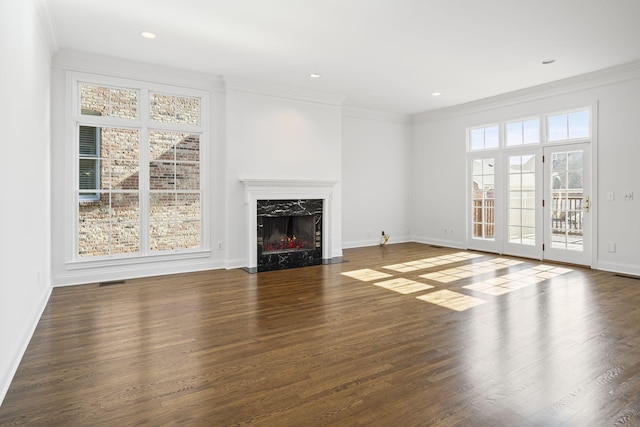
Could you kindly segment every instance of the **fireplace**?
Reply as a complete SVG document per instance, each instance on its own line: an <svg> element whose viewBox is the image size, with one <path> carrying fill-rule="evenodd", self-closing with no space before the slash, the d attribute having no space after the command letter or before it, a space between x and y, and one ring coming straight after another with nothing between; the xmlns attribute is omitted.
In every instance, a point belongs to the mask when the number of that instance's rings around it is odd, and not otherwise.
<svg viewBox="0 0 640 427"><path fill-rule="evenodd" d="M300 199L298 200L257 200L256 211L257 234L257 271L268 271L322 264L322 225L323 199Z"/></svg>
<svg viewBox="0 0 640 427"><path fill-rule="evenodd" d="M340 190L338 181L314 180L241 179L245 189L246 221L246 259L245 270L251 273L320 264L342 262L342 250L340 242Z"/></svg>

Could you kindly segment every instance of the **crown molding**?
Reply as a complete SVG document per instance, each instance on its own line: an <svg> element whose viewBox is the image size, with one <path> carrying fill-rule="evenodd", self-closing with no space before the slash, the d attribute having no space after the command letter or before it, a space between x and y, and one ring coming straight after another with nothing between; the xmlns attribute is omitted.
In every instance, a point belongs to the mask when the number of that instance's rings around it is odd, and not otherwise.
<svg viewBox="0 0 640 427"><path fill-rule="evenodd" d="M346 98L343 96L318 92L292 86L267 84L265 83L225 76L224 81L227 91L275 97L300 101L335 106L341 106Z"/></svg>
<svg viewBox="0 0 640 427"><path fill-rule="evenodd" d="M411 116L411 123L415 124L432 120L456 117L484 110L496 109L543 99L606 86L640 78L640 61L635 61L625 64L547 83L479 100L450 107L419 113Z"/></svg>
<svg viewBox="0 0 640 427"><path fill-rule="evenodd" d="M372 110L348 106L343 106L343 116L346 117L361 119L376 121L382 121L400 124L411 124L411 116L409 115Z"/></svg>
<svg viewBox="0 0 640 427"><path fill-rule="evenodd" d="M50 58L52 58L58 49L57 34L52 14L47 0L33 0L34 8L35 8L34 15L35 20L42 39L47 49Z"/></svg>
<svg viewBox="0 0 640 427"><path fill-rule="evenodd" d="M220 76L207 74L176 68L135 61L127 59L74 50L62 49L53 57L53 66L60 69L69 70L91 74L96 74L119 78L152 82L161 84L191 88L200 90L223 91L223 83Z"/></svg>

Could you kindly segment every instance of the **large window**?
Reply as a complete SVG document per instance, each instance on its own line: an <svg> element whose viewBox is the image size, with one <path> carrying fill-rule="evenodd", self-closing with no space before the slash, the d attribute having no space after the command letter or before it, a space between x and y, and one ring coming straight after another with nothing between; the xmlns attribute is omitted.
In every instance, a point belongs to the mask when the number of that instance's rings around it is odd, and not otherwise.
<svg viewBox="0 0 640 427"><path fill-rule="evenodd" d="M128 86L76 79L74 83L75 90L74 125L76 132L76 256L80 258L111 257L116 256L127 257L203 249L203 241L201 176L202 166L201 145L204 135L202 124L203 95L187 89L184 94L142 84Z"/></svg>

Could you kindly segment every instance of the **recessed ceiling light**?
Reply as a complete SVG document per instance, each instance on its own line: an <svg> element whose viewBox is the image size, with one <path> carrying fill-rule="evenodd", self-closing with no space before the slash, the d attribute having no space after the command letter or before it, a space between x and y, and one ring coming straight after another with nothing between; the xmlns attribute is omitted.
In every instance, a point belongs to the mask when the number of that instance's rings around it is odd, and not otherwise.
<svg viewBox="0 0 640 427"><path fill-rule="evenodd" d="M309 77L316 79L320 78L321 76L320 74L316 73L311 73L310 72Z"/></svg>
<svg viewBox="0 0 640 427"><path fill-rule="evenodd" d="M548 60L543 60L542 63L543 65L547 65L552 64L555 62L555 59L546 59Z"/></svg>
<svg viewBox="0 0 640 427"><path fill-rule="evenodd" d="M153 34L155 33L145 31L140 33L141 36L148 39L152 39L156 38L156 34Z"/></svg>
<svg viewBox="0 0 640 427"><path fill-rule="evenodd" d="M432 96L439 96L442 94L439 92L436 92L432 93Z"/></svg>

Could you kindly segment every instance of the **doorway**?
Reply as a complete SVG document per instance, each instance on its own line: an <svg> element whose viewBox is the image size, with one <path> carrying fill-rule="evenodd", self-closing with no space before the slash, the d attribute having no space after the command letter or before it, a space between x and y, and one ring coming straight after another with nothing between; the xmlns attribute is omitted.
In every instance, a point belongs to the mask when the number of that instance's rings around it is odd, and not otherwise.
<svg viewBox="0 0 640 427"><path fill-rule="evenodd" d="M544 243L543 258L550 260L590 266L592 253L591 188L591 152L589 143L563 145L544 148L544 183L543 216Z"/></svg>

